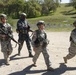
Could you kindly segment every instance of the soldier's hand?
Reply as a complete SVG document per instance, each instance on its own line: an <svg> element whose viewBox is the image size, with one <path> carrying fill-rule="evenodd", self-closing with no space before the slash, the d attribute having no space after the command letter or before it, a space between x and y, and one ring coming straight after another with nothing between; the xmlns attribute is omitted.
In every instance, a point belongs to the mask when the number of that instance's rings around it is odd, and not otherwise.
<svg viewBox="0 0 76 75"><path fill-rule="evenodd" d="M16 32L19 33L19 32L16 28Z"/></svg>
<svg viewBox="0 0 76 75"><path fill-rule="evenodd" d="M19 33L19 31L17 31L15 32Z"/></svg>

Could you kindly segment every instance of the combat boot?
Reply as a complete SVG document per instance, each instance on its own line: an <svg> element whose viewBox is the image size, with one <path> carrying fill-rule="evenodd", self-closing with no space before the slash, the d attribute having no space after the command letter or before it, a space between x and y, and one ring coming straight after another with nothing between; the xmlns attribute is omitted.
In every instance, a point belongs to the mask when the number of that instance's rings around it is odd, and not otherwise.
<svg viewBox="0 0 76 75"><path fill-rule="evenodd" d="M49 67L48 66L47 71L53 71L55 70L51 67Z"/></svg>
<svg viewBox="0 0 76 75"><path fill-rule="evenodd" d="M67 57L63 57L64 61L64 63L67 63Z"/></svg>
<svg viewBox="0 0 76 75"><path fill-rule="evenodd" d="M5 60L5 64L7 65L10 65L8 58Z"/></svg>
<svg viewBox="0 0 76 75"><path fill-rule="evenodd" d="M32 53L30 51L29 53L29 57L33 57Z"/></svg>
<svg viewBox="0 0 76 75"><path fill-rule="evenodd" d="M35 67L37 67L36 63L31 64Z"/></svg>
<svg viewBox="0 0 76 75"><path fill-rule="evenodd" d="M18 50L18 54L20 57L20 50Z"/></svg>

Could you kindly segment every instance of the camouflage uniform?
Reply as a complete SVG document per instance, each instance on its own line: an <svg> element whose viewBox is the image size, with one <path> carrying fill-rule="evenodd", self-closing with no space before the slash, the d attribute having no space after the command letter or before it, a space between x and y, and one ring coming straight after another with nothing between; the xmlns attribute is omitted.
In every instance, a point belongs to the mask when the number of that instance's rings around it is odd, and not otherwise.
<svg viewBox="0 0 76 75"><path fill-rule="evenodd" d="M11 43L11 39L6 35L2 32L0 30L0 35L1 47L1 51L3 52L5 61L6 61L6 64L8 64L9 58L10 53L11 54L13 49ZM10 25L10 24L7 23L3 24L1 22L0 27L0 28L4 30L4 31L12 36L13 36L12 33L12 29ZM5 35L7 37L2 37L2 35Z"/></svg>
<svg viewBox="0 0 76 75"><path fill-rule="evenodd" d="M20 34L18 35L19 37L18 41L20 44L18 48L18 55L20 55L20 52L22 48L24 41L26 41L27 48L29 53L29 57L32 57L32 53L30 41L29 33L28 32L30 31L30 27L27 21L22 19L19 19L17 23L17 27L16 31ZM25 15L23 14L22 14L23 16Z"/></svg>
<svg viewBox="0 0 76 75"><path fill-rule="evenodd" d="M64 62L67 63L67 60L73 58L76 54L76 21L72 24L75 26L75 30L74 28L71 33L70 40L71 44L70 42L69 52L66 57L62 57L64 58Z"/></svg>
<svg viewBox="0 0 76 75"><path fill-rule="evenodd" d="M68 58L66 59L69 59L73 58L76 54L76 29L74 29L71 34L70 39L71 44L70 45L69 49L69 53L66 57Z"/></svg>
<svg viewBox="0 0 76 75"><path fill-rule="evenodd" d="M42 52L42 53L44 57L45 62L47 66L48 69L51 65L51 61L50 63L49 56L47 51L47 47L46 47L48 43L47 39L47 35L46 35L45 31L36 30L33 35L32 40L32 46L36 48L34 58L33 56L33 61L35 65L36 63L36 62L41 52ZM45 40L47 44L45 45L43 45L44 43Z"/></svg>

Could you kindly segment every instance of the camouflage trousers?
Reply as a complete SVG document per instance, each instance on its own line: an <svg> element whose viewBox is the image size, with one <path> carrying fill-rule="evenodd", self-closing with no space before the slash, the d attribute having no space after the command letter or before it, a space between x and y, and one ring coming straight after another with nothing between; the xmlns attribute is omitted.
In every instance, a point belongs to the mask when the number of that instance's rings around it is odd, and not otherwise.
<svg viewBox="0 0 76 75"><path fill-rule="evenodd" d="M18 40L18 41L20 44L18 48L19 53L20 52L23 46L24 41L26 41L26 45L29 53L32 52L31 47L30 40L28 39L24 40Z"/></svg>
<svg viewBox="0 0 76 75"><path fill-rule="evenodd" d="M67 56L66 55L67 59L69 59L73 58L76 54L76 43L75 45L72 41L71 44L69 48L69 52Z"/></svg>
<svg viewBox="0 0 76 75"><path fill-rule="evenodd" d="M13 49L10 41L1 41L1 51L3 52L4 58L5 59L7 59L12 52Z"/></svg>
<svg viewBox="0 0 76 75"><path fill-rule="evenodd" d="M48 69L51 65L51 63L49 59L49 55L46 48L38 47L37 46L34 57L33 56L33 61L36 65L36 62L41 52L42 52L42 53L44 57L45 63Z"/></svg>

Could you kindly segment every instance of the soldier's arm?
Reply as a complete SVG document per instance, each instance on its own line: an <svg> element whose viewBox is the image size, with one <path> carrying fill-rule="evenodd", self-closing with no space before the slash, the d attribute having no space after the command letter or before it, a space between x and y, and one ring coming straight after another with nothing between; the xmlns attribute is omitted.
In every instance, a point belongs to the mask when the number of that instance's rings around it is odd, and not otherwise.
<svg viewBox="0 0 76 75"><path fill-rule="evenodd" d="M19 33L20 23L18 20L17 25L16 32Z"/></svg>
<svg viewBox="0 0 76 75"><path fill-rule="evenodd" d="M30 32L34 32L31 28L28 22L27 21L28 27L28 31Z"/></svg>
<svg viewBox="0 0 76 75"><path fill-rule="evenodd" d="M75 44L76 42L76 33L74 32L72 32L71 35L72 39L74 42Z"/></svg>
<svg viewBox="0 0 76 75"><path fill-rule="evenodd" d="M29 32L33 32L33 31L28 24L28 30Z"/></svg>
<svg viewBox="0 0 76 75"><path fill-rule="evenodd" d="M32 41L33 51L35 52L37 49L37 47L36 47L34 42L36 39L37 38L36 31L34 31L33 34Z"/></svg>
<svg viewBox="0 0 76 75"><path fill-rule="evenodd" d="M36 39L37 38L36 31L33 32L32 42L32 46L35 47L35 43L34 42Z"/></svg>

